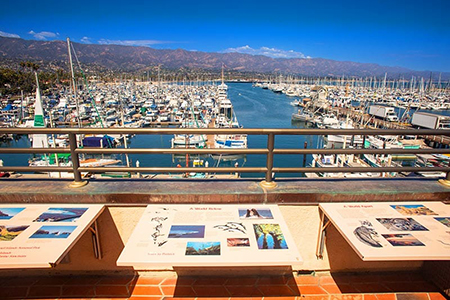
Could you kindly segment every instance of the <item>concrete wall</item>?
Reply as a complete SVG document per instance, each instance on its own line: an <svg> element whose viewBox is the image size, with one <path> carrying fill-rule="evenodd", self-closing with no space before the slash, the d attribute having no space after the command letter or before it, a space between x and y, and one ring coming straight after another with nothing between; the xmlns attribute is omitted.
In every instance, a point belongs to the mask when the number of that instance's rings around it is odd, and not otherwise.
<svg viewBox="0 0 450 300"><path fill-rule="evenodd" d="M363 262L332 225L327 230L327 241L323 259L317 259L315 254L320 220L317 205L279 205L282 213L304 261L303 265L293 266L294 270L343 272L344 271L365 271L408 270L421 268L423 262ZM109 206L105 210L98 219L98 223L103 257L100 261L94 257L92 242L92 235L88 230L69 252L67 259L53 269L43 270L7 270L0 271L0 276L18 274L24 275L33 274L43 274L112 273L133 273L137 271L130 267L117 267L116 262L121 252L145 210L145 206ZM160 271L167 271L166 268L154 269Z"/></svg>

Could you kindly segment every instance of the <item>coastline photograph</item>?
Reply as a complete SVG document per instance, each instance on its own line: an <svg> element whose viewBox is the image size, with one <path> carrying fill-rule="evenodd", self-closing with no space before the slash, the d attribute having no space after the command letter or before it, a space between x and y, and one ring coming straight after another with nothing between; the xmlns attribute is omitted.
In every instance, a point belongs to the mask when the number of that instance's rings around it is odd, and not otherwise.
<svg viewBox="0 0 450 300"><path fill-rule="evenodd" d="M9 220L19 213L25 209L26 208L0 208L0 220Z"/></svg>
<svg viewBox="0 0 450 300"><path fill-rule="evenodd" d="M34 222L74 222L78 220L87 210L89 208L60 208L54 207L56 208L50 208L39 216L39 217L34 220Z"/></svg>
<svg viewBox="0 0 450 300"><path fill-rule="evenodd" d="M78 227L76 226L42 226L41 228L37 230L34 234L30 236L30 239L62 239L68 238L73 231Z"/></svg>
<svg viewBox="0 0 450 300"><path fill-rule="evenodd" d="M205 230L205 226L203 225L172 225L168 236L170 238L204 238Z"/></svg>

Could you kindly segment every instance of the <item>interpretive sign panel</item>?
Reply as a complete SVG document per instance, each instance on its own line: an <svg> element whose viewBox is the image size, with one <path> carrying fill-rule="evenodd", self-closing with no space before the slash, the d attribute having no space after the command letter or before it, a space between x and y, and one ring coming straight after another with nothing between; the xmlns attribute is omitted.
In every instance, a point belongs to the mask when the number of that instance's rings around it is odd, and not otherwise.
<svg viewBox="0 0 450 300"><path fill-rule="evenodd" d="M302 263L302 260L277 205L148 205L142 217L126 245L117 262L118 266L148 267L157 265L184 266L285 266Z"/></svg>
<svg viewBox="0 0 450 300"><path fill-rule="evenodd" d="M0 204L0 268L44 268L53 266L61 261L64 256L98 216L105 207L102 205L77 205L55 204L35 205L31 204L21 205L6 205Z"/></svg>
<svg viewBox="0 0 450 300"><path fill-rule="evenodd" d="M439 202L412 202L354 203L333 203L319 204L320 208L364 261L389 260L450 260L450 206Z"/></svg>

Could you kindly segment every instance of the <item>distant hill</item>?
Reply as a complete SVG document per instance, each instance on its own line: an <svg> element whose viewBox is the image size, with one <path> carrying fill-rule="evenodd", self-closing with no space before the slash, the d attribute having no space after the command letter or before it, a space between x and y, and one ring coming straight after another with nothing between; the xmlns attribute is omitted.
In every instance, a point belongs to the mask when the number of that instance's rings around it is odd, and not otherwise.
<svg viewBox="0 0 450 300"><path fill-rule="evenodd" d="M338 61L320 58L310 58L276 59L264 56L235 53L216 53L189 51L181 49L171 50L166 49L162 50L144 47L113 45L85 44L73 43L74 48L81 63L97 65L111 70L138 71L156 65L171 69L188 68L195 69L218 70L224 64L228 70L247 72L296 74L307 76L356 76L360 77L371 76L384 76L385 72L392 78L403 76L408 80L412 75L427 78L431 75L429 71L416 71L400 67L392 67L375 64L344 61ZM65 41L39 41L0 37L0 65L26 60L39 61L45 63L63 63L67 65L68 57L67 45ZM450 79L450 73L442 73L442 80ZM440 75L435 71L432 76L436 78Z"/></svg>

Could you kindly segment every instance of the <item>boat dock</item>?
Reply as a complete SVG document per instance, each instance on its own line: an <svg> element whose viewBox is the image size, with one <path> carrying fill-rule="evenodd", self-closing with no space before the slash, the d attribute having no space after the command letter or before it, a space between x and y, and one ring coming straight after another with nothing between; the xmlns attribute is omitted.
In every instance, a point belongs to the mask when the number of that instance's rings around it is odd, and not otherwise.
<svg viewBox="0 0 450 300"><path fill-rule="evenodd" d="M337 117L346 118L347 116L356 123L360 124L364 127L374 128L401 129L410 129L411 125L406 123L392 122L378 119L368 114L357 111L353 109L342 107L330 107L327 109L325 109L326 112L335 114ZM446 148L450 147L450 138L446 136L423 136L424 139L429 146L435 148Z"/></svg>

